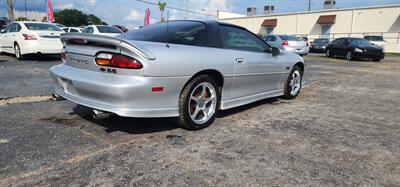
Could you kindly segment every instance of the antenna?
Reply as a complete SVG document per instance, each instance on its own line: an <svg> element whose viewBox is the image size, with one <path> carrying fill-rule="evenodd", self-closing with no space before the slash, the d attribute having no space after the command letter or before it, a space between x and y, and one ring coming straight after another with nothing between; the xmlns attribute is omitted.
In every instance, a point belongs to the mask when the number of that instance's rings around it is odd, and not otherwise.
<svg viewBox="0 0 400 187"><path fill-rule="evenodd" d="M166 47L169 48L170 47L169 44L169 8L167 11L167 40Z"/></svg>

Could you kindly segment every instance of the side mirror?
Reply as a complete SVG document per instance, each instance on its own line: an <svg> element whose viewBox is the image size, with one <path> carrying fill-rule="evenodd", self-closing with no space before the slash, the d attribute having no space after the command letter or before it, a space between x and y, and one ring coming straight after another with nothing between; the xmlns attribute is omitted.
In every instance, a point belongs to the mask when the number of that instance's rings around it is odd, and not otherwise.
<svg viewBox="0 0 400 187"><path fill-rule="evenodd" d="M277 47L272 47L271 50L272 55L275 56L279 55L280 53L280 49L276 48Z"/></svg>

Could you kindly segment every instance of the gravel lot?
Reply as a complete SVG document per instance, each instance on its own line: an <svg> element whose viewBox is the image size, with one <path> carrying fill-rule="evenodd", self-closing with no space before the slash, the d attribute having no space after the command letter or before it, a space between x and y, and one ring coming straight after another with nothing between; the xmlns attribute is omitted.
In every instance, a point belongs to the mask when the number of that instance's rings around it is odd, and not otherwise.
<svg viewBox="0 0 400 187"><path fill-rule="evenodd" d="M98 121L91 119L90 109L65 101L50 101L46 99L53 86L47 72L48 68L60 62L55 59L45 59L17 62L13 57L2 55L0 59L0 97L4 103L0 107L0 186L79 186L83 185L104 186L255 186L400 186L400 57L388 57L380 63L366 62L348 62L340 59L328 59L319 55L307 56L309 72L308 84L296 100L270 99L219 113L216 122L209 128L194 132L178 128L171 119L142 119L124 118L116 116ZM45 96L38 100L30 100L31 96Z"/></svg>

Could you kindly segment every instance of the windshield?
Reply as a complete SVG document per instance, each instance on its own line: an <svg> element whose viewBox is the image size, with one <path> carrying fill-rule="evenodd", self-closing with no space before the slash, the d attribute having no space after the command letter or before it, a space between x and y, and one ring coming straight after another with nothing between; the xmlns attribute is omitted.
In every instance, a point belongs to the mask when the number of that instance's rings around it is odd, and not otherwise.
<svg viewBox="0 0 400 187"><path fill-rule="evenodd" d="M383 36L365 36L364 39L371 41L384 41L384 40Z"/></svg>
<svg viewBox="0 0 400 187"><path fill-rule="evenodd" d="M293 41L302 41L302 40L294 36L286 35L281 35L279 36L282 40Z"/></svg>
<svg viewBox="0 0 400 187"><path fill-rule="evenodd" d="M329 43L329 40L327 39L316 39L312 42L316 44L325 44Z"/></svg>
<svg viewBox="0 0 400 187"><path fill-rule="evenodd" d="M349 39L350 44L357 45L371 45L371 44L368 40L362 39Z"/></svg>
<svg viewBox="0 0 400 187"><path fill-rule="evenodd" d="M63 31L55 25L51 24L41 23L24 23L25 26L30 30L35 30L52 31Z"/></svg>
<svg viewBox="0 0 400 187"><path fill-rule="evenodd" d="M114 27L110 26L97 26L98 29L100 33L122 33L120 30Z"/></svg>

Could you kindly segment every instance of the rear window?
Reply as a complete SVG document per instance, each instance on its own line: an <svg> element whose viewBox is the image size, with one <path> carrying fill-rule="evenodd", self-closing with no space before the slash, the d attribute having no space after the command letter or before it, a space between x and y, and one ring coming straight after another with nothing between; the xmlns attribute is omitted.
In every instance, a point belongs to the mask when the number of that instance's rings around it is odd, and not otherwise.
<svg viewBox="0 0 400 187"><path fill-rule="evenodd" d="M286 35L281 35L279 36L282 40L293 41L300 41L302 40L294 36Z"/></svg>
<svg viewBox="0 0 400 187"><path fill-rule="evenodd" d="M327 39L316 39L312 42L318 44L325 44L329 43L329 40Z"/></svg>
<svg viewBox="0 0 400 187"><path fill-rule="evenodd" d="M30 30L36 30L53 31L60 31L62 30L58 27L52 24L40 23L24 23L25 26Z"/></svg>
<svg viewBox="0 0 400 187"><path fill-rule="evenodd" d="M168 31L167 28L167 23L159 23L148 26L137 30L131 31L122 35L121 37L128 40L134 40L145 41L166 43L167 41L170 43L185 45L203 46L207 46L207 31L206 26L204 23L193 21L173 21L168 23Z"/></svg>
<svg viewBox="0 0 400 187"><path fill-rule="evenodd" d="M364 39L371 41L384 41L384 40L383 36L365 36Z"/></svg>
<svg viewBox="0 0 400 187"><path fill-rule="evenodd" d="M122 33L120 30L114 27L110 26L97 26L98 29L100 33Z"/></svg>

